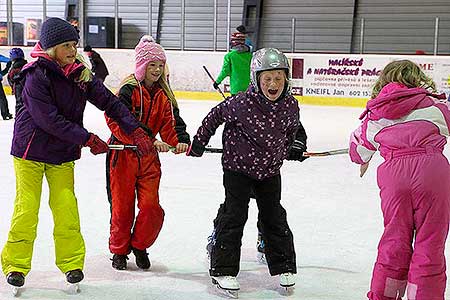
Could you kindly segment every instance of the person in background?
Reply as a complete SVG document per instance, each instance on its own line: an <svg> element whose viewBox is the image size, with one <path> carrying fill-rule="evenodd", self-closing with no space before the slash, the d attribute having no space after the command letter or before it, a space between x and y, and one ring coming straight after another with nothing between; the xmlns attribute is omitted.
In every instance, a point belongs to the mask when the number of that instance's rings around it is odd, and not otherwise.
<svg viewBox="0 0 450 300"><path fill-rule="evenodd" d="M84 47L84 51L88 57L90 61L92 67L91 70L94 75L104 83L105 79L109 73L106 65L103 59L101 58L100 54L93 50L91 46L88 45Z"/></svg>
<svg viewBox="0 0 450 300"><path fill-rule="evenodd" d="M12 114L10 114L7 98L3 88L2 82L3 78L8 72L11 66L11 62L9 58L2 55L0 55L0 62L2 62L6 63L6 65L4 69L0 71L0 110L3 120L9 120L13 118Z"/></svg>
<svg viewBox="0 0 450 300"><path fill-rule="evenodd" d="M239 25L236 29L237 31L245 35L245 43L248 47L249 45L250 52L253 52L253 45L251 40L249 36L248 35L249 32L248 32L246 27L243 25Z"/></svg>
<svg viewBox="0 0 450 300"><path fill-rule="evenodd" d="M245 34L238 32L234 32L231 37L231 51L224 56L222 70L213 84L214 89L218 89L219 85L226 77L230 76L230 94L233 96L240 92L247 90L250 82L250 63L252 56L249 46L245 44Z"/></svg>
<svg viewBox="0 0 450 300"><path fill-rule="evenodd" d="M83 271L85 255L85 244L81 234L77 202L74 189L74 173L75 161L81 157L81 148L86 145L94 155L108 152L109 147L103 140L83 127L83 114L88 101L117 121L121 128L130 136L139 153L144 156L155 150L152 141L129 111L90 71L81 60L82 56L77 54L78 32L70 23L59 18L49 18L42 25L40 39L30 54L36 61L25 66L20 73L22 86L22 104L15 119L14 130L11 151L13 158L16 180L16 195L11 225L7 241L1 254L1 264L8 283L16 288L24 285L26 275L30 272L34 241L36 236L43 179L45 175L49 188L49 204L52 211L54 222L53 236L55 245L56 265L66 277L67 282L74 284L80 282L84 277Z"/></svg>
<svg viewBox="0 0 450 300"><path fill-rule="evenodd" d="M22 99L22 90L23 86L19 82L19 78L20 78L19 74L23 67L27 64L27 60L25 59L23 50L20 48L12 48L9 53L12 64L11 69L9 70L7 78L13 94L16 98L15 113L17 116L18 112L18 108L21 107Z"/></svg>
<svg viewBox="0 0 450 300"><path fill-rule="evenodd" d="M161 165L157 151L164 152L168 152L171 147L176 154L185 152L190 144L189 135L186 131L186 125L180 116L177 102L174 95L167 82L166 65L166 56L163 48L153 40L151 36L144 35L135 48L135 72L123 80L119 93L119 98L128 108L153 141L156 151L144 156L131 150L111 151L107 157L107 188L111 211L109 249L113 255L112 260L112 267L118 270L125 270L127 266L128 253L133 252L136 264L141 269L149 269L151 265L146 249L154 244L162 227L164 218L164 212L159 202L159 187L161 175ZM112 133L110 144L132 144L132 137L117 125L114 120L107 118L107 122ZM135 217L136 199L139 212ZM159 134L161 142L154 137Z"/></svg>
<svg viewBox="0 0 450 300"><path fill-rule="evenodd" d="M251 65L251 84L247 90L227 99L212 109L204 119L187 152L188 156L198 157L202 156L210 139L220 125L225 123L223 134L223 150L222 165L224 173L223 180L225 191L225 202L219 209L215 222L215 231L212 239L210 255L210 275L214 284L226 291L235 292L241 288L236 278L239 271L241 240L248 215L248 208L251 190L253 189L259 211L258 216L259 229L266 240L266 254L269 271L272 276L280 275L280 286L287 287L295 286L296 260L292 233L288 225L286 212L281 203L281 179L280 170L284 160L304 161L303 153L306 149L306 133L300 121L298 102L290 93L290 71L287 57L275 48L263 48L254 53Z"/></svg>
<svg viewBox="0 0 450 300"><path fill-rule="evenodd" d="M367 295L370 300L394 300L402 299L406 289L407 299L422 300L444 300L446 285L446 264L444 252L450 219L450 167L447 159L442 153L450 132L450 106L444 94L436 95L435 83L421 69L418 65L408 60L398 60L390 63L385 66L375 84L365 110L360 117L362 124L351 134L349 153L351 160L360 166L360 176L363 176L374 153L378 151L385 160L377 169L377 181L380 189L381 205L384 222L384 232L378 244L378 255L374 266L370 290Z"/></svg>

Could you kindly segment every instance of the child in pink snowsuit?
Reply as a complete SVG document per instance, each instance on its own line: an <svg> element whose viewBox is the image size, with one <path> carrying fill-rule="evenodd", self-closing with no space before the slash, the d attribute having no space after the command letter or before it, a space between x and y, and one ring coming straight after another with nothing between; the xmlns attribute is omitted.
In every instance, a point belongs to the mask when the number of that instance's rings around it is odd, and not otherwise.
<svg viewBox="0 0 450 300"><path fill-rule="evenodd" d="M383 70L373 89L372 96L360 118L363 124L351 135L349 152L352 161L361 165L361 176L363 175L373 154L377 149L385 160L378 168L377 179L380 190L381 204L384 220L384 232L379 242L377 259L374 267L371 288L367 295L370 300L381 300L402 299L405 293L408 300L443 300L446 286L446 268L444 249L449 227L450 203L450 169L448 161L442 153L450 128L450 107L444 96L433 94L429 90L435 91L435 83L421 71L420 67L408 60L390 62Z"/></svg>

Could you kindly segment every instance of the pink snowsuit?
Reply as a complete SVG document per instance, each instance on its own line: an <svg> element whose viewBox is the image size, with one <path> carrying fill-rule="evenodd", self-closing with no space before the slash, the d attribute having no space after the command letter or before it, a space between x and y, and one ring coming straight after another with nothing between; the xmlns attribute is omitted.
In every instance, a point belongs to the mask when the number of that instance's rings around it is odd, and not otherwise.
<svg viewBox="0 0 450 300"><path fill-rule="evenodd" d="M401 299L405 292L408 300L443 300L446 286L446 267L444 251L450 220L450 169L448 161L442 153L450 127L450 107L447 101L438 101L442 96L433 95L423 88L410 88L398 83L390 83L383 88L377 98L368 101L366 109L359 119L364 119L359 128L351 134L349 153L352 161L358 164L368 163L377 149L385 160L378 168L377 176L385 229L378 246L378 255L374 268L370 291L367 295L370 300Z"/></svg>

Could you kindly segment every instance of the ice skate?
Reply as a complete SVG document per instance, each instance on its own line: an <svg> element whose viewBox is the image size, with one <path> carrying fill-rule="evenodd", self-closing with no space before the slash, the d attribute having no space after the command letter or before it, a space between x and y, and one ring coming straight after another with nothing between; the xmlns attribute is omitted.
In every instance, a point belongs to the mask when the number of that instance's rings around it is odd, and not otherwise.
<svg viewBox="0 0 450 300"><path fill-rule="evenodd" d="M207 241L207 243L206 248L208 261L212 260L211 259L211 253L212 249L215 239L215 231L214 229L210 236L208 236Z"/></svg>
<svg viewBox="0 0 450 300"><path fill-rule="evenodd" d="M136 260L135 261L136 265L141 269L146 270L150 268L151 264L148 257L148 254L145 249L143 250L141 250L133 248L132 250L134 255L135 255Z"/></svg>
<svg viewBox="0 0 450 300"><path fill-rule="evenodd" d="M293 291L295 284L295 275L292 273L288 273L290 272L286 273L283 273L279 275L280 277L280 285L283 289L287 295L291 294Z"/></svg>
<svg viewBox="0 0 450 300"><path fill-rule="evenodd" d="M218 289L221 293L231 298L237 299L238 297L238 292L240 288L240 286L238 282L234 276L212 276L212 282Z"/></svg>
<svg viewBox="0 0 450 300"><path fill-rule="evenodd" d="M12 287L12 293L15 297L19 296L21 291L24 284L25 278L24 274L20 272L9 272L7 276L7 281Z"/></svg>
<svg viewBox="0 0 450 300"><path fill-rule="evenodd" d="M112 267L117 270L126 270L127 268L127 263L128 257L129 256L125 255L114 254L111 260L112 260Z"/></svg>
<svg viewBox="0 0 450 300"><path fill-rule="evenodd" d="M84 276L83 272L79 269L75 269L77 270L72 270L67 272L65 275L66 275L67 287L67 292L70 294L76 294L80 292L79 286L79 282L83 280Z"/></svg>
<svg viewBox="0 0 450 300"><path fill-rule="evenodd" d="M264 264L267 264L265 253L265 243L261 233L259 232L258 231L257 248L257 262Z"/></svg>

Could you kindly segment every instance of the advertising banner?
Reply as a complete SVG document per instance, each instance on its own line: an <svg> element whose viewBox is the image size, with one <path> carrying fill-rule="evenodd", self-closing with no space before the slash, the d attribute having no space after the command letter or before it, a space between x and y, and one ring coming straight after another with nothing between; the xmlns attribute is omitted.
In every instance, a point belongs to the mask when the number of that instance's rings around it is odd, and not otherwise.
<svg viewBox="0 0 450 300"><path fill-rule="evenodd" d="M450 56L398 56L376 55L356 55L334 54L295 54L289 56L291 60L292 76L292 90L295 95L299 96L307 103L316 103L357 106L364 105L366 101L370 98L371 90L381 71L385 65L394 60L404 59L408 59L418 64L426 74L434 79L438 92L450 93Z"/></svg>

